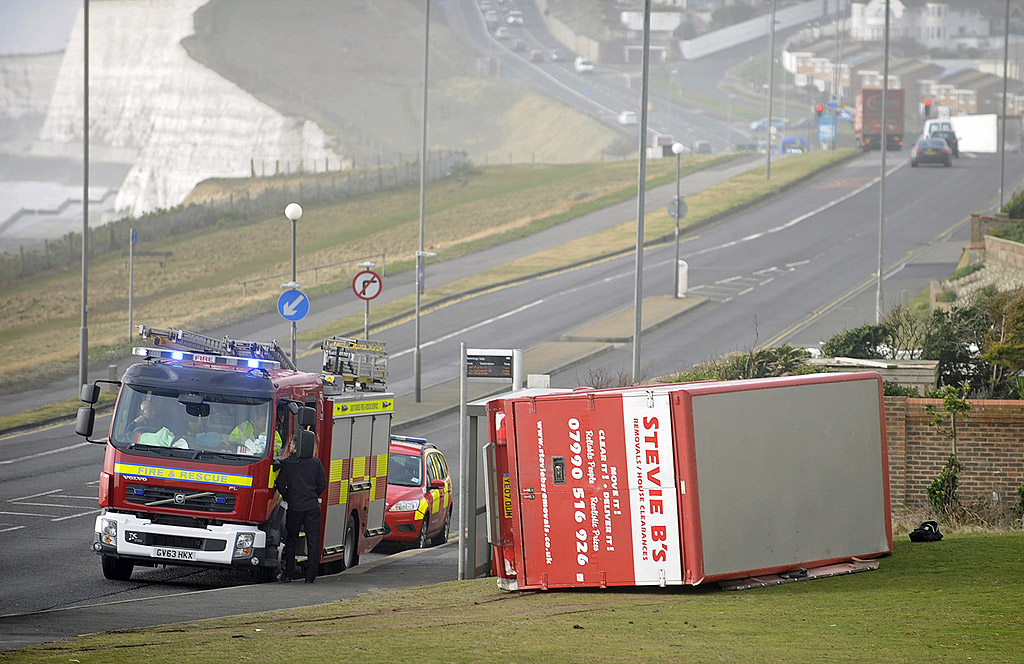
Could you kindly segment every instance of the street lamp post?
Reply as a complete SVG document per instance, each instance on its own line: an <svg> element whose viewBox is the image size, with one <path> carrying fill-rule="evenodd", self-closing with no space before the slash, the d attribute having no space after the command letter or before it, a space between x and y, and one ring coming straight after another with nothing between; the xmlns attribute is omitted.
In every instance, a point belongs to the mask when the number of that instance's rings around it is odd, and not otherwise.
<svg viewBox="0 0 1024 664"><path fill-rule="evenodd" d="M414 377L414 403L421 403L421 331L420 327L421 309L421 297L424 287L424 274L425 196L426 163L427 157L427 122L428 100L430 0L425 2L423 92L419 186L419 239L416 260L415 310L413 371Z"/></svg>
<svg viewBox="0 0 1024 664"><path fill-rule="evenodd" d="M732 127L733 119L733 100L735 99L735 95L730 94L728 98L728 151L732 151L733 141Z"/></svg>
<svg viewBox="0 0 1024 664"><path fill-rule="evenodd" d="M679 244L679 215L681 201L680 194L680 159L684 149L684 145L679 142L674 142L671 148L676 157L677 164L676 173L676 181L675 212L673 215L675 219L675 229L674 233L675 243L675 260L673 265L673 269L675 274L674 281L674 297L679 298L679 255L680 251Z"/></svg>
<svg viewBox="0 0 1024 664"><path fill-rule="evenodd" d="M292 289L298 289L296 261L296 222L302 215L303 211L301 206L297 203L289 203L285 209L285 215L291 222L292 229L291 238L291 263L292 267L290 283L281 285L283 288ZM291 360L294 365L296 362L296 323L293 319L291 322Z"/></svg>

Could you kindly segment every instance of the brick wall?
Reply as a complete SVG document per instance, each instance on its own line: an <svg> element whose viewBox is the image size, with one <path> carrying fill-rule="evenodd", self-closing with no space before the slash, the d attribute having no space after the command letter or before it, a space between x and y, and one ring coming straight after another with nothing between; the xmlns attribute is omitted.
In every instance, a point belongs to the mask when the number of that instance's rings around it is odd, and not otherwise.
<svg viewBox="0 0 1024 664"><path fill-rule="evenodd" d="M992 492L997 492L1000 501L1018 501L1018 489L1024 482L1024 400L971 400L970 419L958 423L958 445L957 456L963 466L959 494L962 499L992 498ZM891 500L894 509L901 507L915 508L928 505L927 488L946 462L952 449L950 440L927 423L932 419L924 408L931 403L941 412L942 400L899 397L885 397Z"/></svg>

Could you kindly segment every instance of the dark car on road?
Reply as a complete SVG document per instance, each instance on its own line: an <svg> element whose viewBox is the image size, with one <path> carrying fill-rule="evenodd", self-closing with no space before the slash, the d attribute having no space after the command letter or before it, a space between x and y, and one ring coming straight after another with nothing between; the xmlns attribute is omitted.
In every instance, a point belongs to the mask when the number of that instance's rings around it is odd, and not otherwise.
<svg viewBox="0 0 1024 664"><path fill-rule="evenodd" d="M945 140L951 151L954 158L958 158L960 155L958 140L954 132L950 130L935 130L930 134L929 138L941 138Z"/></svg>
<svg viewBox="0 0 1024 664"><path fill-rule="evenodd" d="M930 138L923 138L918 141L911 152L911 166L916 167L920 164L925 164L929 163L938 164L942 164L947 167L952 166L952 152L944 139L932 137Z"/></svg>

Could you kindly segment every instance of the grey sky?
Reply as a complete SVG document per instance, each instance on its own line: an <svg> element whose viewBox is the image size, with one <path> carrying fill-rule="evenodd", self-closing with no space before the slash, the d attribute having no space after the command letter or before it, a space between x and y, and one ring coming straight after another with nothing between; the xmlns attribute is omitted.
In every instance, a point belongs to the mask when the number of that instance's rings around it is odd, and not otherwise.
<svg viewBox="0 0 1024 664"><path fill-rule="evenodd" d="M0 55L23 54L33 54L60 51L65 49L76 18L83 5L83 0L0 0Z"/></svg>

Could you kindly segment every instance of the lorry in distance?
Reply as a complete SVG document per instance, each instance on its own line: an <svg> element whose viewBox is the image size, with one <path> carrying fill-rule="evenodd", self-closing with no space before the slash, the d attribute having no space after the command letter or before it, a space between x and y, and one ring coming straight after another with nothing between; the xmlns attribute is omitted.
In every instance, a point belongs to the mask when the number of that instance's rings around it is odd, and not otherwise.
<svg viewBox="0 0 1024 664"><path fill-rule="evenodd" d="M857 92L855 103L854 132L859 145L863 151L881 149L882 141L882 104L883 90L879 88L863 88ZM901 89L889 89L887 93L886 118L886 150L902 150L905 132L905 91Z"/></svg>

